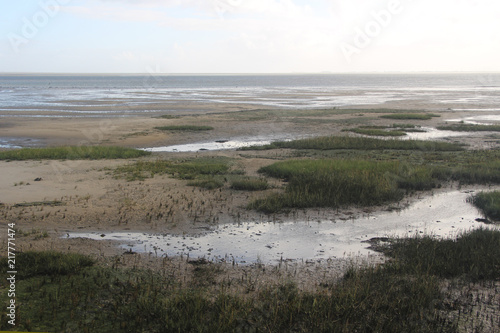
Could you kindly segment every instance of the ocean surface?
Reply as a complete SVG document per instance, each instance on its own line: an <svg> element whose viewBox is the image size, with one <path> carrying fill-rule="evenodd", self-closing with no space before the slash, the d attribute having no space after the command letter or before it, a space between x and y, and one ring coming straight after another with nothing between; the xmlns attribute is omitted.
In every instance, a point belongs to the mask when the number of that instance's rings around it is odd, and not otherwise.
<svg viewBox="0 0 500 333"><path fill-rule="evenodd" d="M163 113L179 113L202 109L204 105L244 105L259 108L327 108L336 107L409 105L431 109L454 109L476 111L500 111L500 74L470 73L466 74L329 74L307 75L32 75L0 75L0 116L33 117L118 117Z"/></svg>

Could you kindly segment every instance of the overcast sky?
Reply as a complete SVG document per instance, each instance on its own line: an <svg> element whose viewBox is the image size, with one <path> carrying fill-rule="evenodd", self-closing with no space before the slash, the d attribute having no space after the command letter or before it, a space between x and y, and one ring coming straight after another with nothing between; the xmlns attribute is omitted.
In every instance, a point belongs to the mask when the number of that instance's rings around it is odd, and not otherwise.
<svg viewBox="0 0 500 333"><path fill-rule="evenodd" d="M500 71L500 0L230 0L30 0L14 1L0 0L0 72L137 73L274 73L329 72L416 71Z"/></svg>

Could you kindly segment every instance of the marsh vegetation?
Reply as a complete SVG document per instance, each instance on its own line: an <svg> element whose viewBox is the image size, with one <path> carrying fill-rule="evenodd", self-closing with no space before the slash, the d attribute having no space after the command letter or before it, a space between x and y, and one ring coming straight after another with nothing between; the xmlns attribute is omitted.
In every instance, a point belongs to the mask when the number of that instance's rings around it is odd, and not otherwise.
<svg viewBox="0 0 500 333"><path fill-rule="evenodd" d="M146 156L152 154L145 151L135 149L111 146L67 146L65 147L33 148L27 148L4 151L0 152L0 160L83 160L114 159L128 159Z"/></svg>
<svg viewBox="0 0 500 333"><path fill-rule="evenodd" d="M500 221L500 191L493 191L491 192L481 192L470 197L468 200L476 206L482 213L486 218L495 221Z"/></svg>
<svg viewBox="0 0 500 333"><path fill-rule="evenodd" d="M229 267L201 260L191 261L191 268L177 269L170 259L164 258L161 269L155 271L137 268L121 268L118 257L113 265L101 265L91 258L76 254L63 254L52 252L27 252L18 254L19 267L25 268L19 273L17 283L18 299L30 299L18 308L17 328L36 331L69 331L116 332L142 331L155 332L233 332L237 331L298 332L339 332L366 331L389 332L455 332L459 329L466 330L500 326L499 314L485 317L472 311L476 303L487 305L488 299L471 299L470 288L443 289L444 279L453 279L455 286L474 284L485 289L500 276L500 232L481 229L461 235L455 240L444 241L426 237L391 240L382 250L393 259L382 265L348 269L342 278L335 280L326 278L312 291L301 290L290 276L277 283L262 283L243 272L238 276L228 274ZM1 309L1 329L7 329L5 309ZM285 274L284 268L275 267L275 274ZM7 288L6 279L2 278L1 289ZM6 293L2 292L1 299L6 301ZM4 267L7 260L3 258L0 263ZM499 291L493 288L492 293Z"/></svg>
<svg viewBox="0 0 500 333"><path fill-rule="evenodd" d="M163 131L206 131L213 130L214 128L210 126L194 125L172 125L168 126L165 126L155 127L155 129Z"/></svg>

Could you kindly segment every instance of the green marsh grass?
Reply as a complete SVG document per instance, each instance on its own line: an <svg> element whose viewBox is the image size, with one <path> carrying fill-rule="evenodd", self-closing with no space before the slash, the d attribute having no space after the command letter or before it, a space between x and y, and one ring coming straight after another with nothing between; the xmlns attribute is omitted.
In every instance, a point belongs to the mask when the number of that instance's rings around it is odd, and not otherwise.
<svg viewBox="0 0 500 333"><path fill-rule="evenodd" d="M471 232L461 234L455 239L439 240L431 236L418 236L393 240L392 244L385 249L384 253L396 259L398 264L395 268L400 274L427 274L437 276L441 278L463 278L470 281L489 280L500 281L500 231L485 229L477 229Z"/></svg>
<svg viewBox="0 0 500 333"><path fill-rule="evenodd" d="M187 183L188 186L193 186L202 188L210 190L212 190L223 187L225 183L224 179L219 177L209 176L207 177L202 177L198 179L192 180Z"/></svg>
<svg viewBox="0 0 500 333"><path fill-rule="evenodd" d="M241 178L233 179L231 182L231 188L235 190L248 191L260 191L268 189L269 186L268 181L262 178L253 178L247 177L245 178Z"/></svg>
<svg viewBox="0 0 500 333"><path fill-rule="evenodd" d="M128 159L151 155L151 152L128 148L109 146L68 146L66 147L40 148L25 148L0 152L0 160L86 160L109 159Z"/></svg>
<svg viewBox="0 0 500 333"><path fill-rule="evenodd" d="M387 139L387 140L371 138L344 136L328 136L324 137L320 137L287 141L281 141L272 143L268 145L241 148L240 150L265 150L285 148L288 149L333 150L344 150L348 149L353 150L399 150L444 151L459 151L464 149L461 145L445 142L440 142L417 140L409 140Z"/></svg>
<svg viewBox="0 0 500 333"><path fill-rule="evenodd" d="M382 118L386 119L405 120L429 120L433 118L434 117L440 117L439 115L426 113L422 114L416 113L396 113L394 114L383 115L379 117Z"/></svg>
<svg viewBox="0 0 500 333"><path fill-rule="evenodd" d="M378 162L363 160L343 160L324 159L320 160L291 160L277 163L261 168L259 172L268 176L287 181L285 192L281 194L272 194L265 198L256 200L250 204L249 208L269 213L295 208L304 208L323 207L338 208L352 205L359 206L371 206L400 200L406 191L429 189L435 188L436 184L430 171L422 167L418 167L402 164L397 161L387 162Z"/></svg>
<svg viewBox="0 0 500 333"><path fill-rule="evenodd" d="M210 126L192 125L170 125L172 126L167 126L155 127L155 129L163 131L206 131L213 130L214 128Z"/></svg>
<svg viewBox="0 0 500 333"><path fill-rule="evenodd" d="M496 221L500 221L500 191L493 191L491 192L481 192L476 194L469 197L468 200L470 202L478 208L486 218Z"/></svg>
<svg viewBox="0 0 500 333"><path fill-rule="evenodd" d="M449 182L457 182L461 184L500 184L500 152L496 151L477 152L473 151L460 151L455 153L447 152L428 152L388 155L378 153L354 154L357 158L331 158L288 160L275 163L260 169L259 172L269 177L281 179L286 182L284 192L270 194L249 204L248 208L268 213L274 213L296 208L312 208L317 207L338 208L352 206L370 206L399 201L408 193L438 188Z"/></svg>
<svg viewBox="0 0 500 333"><path fill-rule="evenodd" d="M231 164L231 160L226 158L199 158L198 159L172 160L140 161L135 163L119 167L114 170L115 177L128 179L128 181L141 180L154 177L156 175L170 174L180 179L184 179L193 180L200 176L208 176L223 175L230 172Z"/></svg>
<svg viewBox="0 0 500 333"><path fill-rule="evenodd" d="M500 132L500 125L485 125L465 124L459 124L455 125L438 126L437 129L442 130L453 131L466 132L487 131L496 132Z"/></svg>

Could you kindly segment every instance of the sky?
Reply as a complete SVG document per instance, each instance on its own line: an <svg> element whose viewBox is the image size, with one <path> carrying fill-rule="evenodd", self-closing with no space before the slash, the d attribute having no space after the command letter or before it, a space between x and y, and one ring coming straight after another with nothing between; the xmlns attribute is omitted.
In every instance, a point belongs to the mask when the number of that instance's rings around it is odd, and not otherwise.
<svg viewBox="0 0 500 333"><path fill-rule="evenodd" d="M30 0L15 1L0 0L0 72L101 73L274 73L472 71L500 72L500 1L496 0L190 0Z"/></svg>

